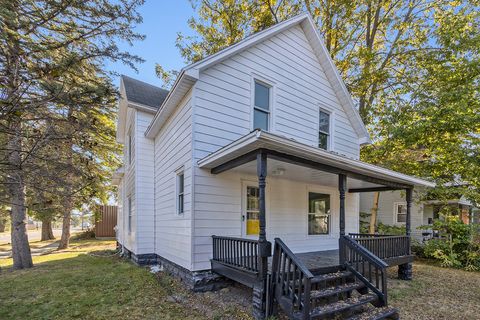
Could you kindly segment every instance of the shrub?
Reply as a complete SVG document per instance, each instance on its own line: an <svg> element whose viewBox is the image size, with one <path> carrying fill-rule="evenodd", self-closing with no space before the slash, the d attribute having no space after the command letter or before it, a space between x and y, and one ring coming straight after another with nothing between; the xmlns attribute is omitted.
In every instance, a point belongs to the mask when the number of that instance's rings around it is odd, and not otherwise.
<svg viewBox="0 0 480 320"><path fill-rule="evenodd" d="M95 238L95 234L94 230L89 230L91 229L84 231L80 233L78 233L73 236L72 235L72 239L77 240L84 240L91 239Z"/></svg>
<svg viewBox="0 0 480 320"><path fill-rule="evenodd" d="M474 271L480 270L480 230L478 225L469 225L465 224L456 216L451 216L447 215L443 220L438 220L434 221L433 226L424 226L423 229L430 228L438 232L440 237L437 239L432 239L426 242L424 246L424 253L425 257L435 259L440 261L442 266L446 267L463 268L467 270Z"/></svg>

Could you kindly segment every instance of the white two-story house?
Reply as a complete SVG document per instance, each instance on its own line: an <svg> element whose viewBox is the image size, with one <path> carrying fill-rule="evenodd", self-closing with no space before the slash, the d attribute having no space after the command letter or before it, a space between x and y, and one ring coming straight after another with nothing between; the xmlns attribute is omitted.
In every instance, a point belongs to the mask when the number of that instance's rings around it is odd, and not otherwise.
<svg viewBox="0 0 480 320"><path fill-rule="evenodd" d="M359 231L359 192L370 190L412 189L416 186L433 186L431 183L359 161L360 146L371 142L369 135L339 74L310 17L304 14L275 25L217 53L182 69L169 92L134 79L122 76L119 109L117 140L124 145L124 165L117 173L115 179L119 186L117 239L122 248L138 263L159 263L182 278L195 289L207 284L212 275L211 270L227 276L238 272L228 259L240 258L236 265L252 273L237 281L253 286L253 279L264 279L274 239L279 237L294 254L327 251L338 255L340 237ZM242 261L241 257L253 257L255 261Z"/></svg>

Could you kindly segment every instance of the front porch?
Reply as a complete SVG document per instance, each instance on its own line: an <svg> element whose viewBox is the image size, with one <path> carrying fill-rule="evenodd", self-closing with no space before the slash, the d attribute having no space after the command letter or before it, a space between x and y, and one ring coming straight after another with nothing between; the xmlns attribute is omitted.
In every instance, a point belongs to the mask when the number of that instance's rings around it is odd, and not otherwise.
<svg viewBox="0 0 480 320"><path fill-rule="evenodd" d="M272 314L275 303L285 310L290 318L311 319L344 312L364 304L387 307L386 267L399 265L399 278L411 280L411 263L413 259L410 248L410 231L412 195L414 186L434 186L431 183L368 164L262 131L255 131L199 161L200 168L207 168L215 176L227 171L238 171L256 175L258 180L258 239L237 238L226 236L213 236L213 254L211 262L212 271L254 288L254 303L258 319ZM287 230L276 234L274 241L268 241L266 221L267 176L275 176L280 172L284 180L300 181L335 189L336 193L329 193L328 199L308 196L308 234L302 243L309 244L311 231L315 235L327 230L329 238L314 238L319 248L307 253L303 250L292 250L280 239L285 237L286 243L293 243ZM351 198L349 210L354 210L352 195L362 192L397 190L405 190L407 206L406 220L406 234L402 236L370 235L346 232L347 195ZM323 239L336 240L338 244L334 250L326 250L320 245ZM338 205L335 209L325 203L335 194L339 197L335 200ZM334 296L344 302L335 305L327 301ZM353 291L362 295L360 300L351 299ZM350 211L349 218L359 219L358 213ZM397 312L385 309L386 314L393 316Z"/></svg>

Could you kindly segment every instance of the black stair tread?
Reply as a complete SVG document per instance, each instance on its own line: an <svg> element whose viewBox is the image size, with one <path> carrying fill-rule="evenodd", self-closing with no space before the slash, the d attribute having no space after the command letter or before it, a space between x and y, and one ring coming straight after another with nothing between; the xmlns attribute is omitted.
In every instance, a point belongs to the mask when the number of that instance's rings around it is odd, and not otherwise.
<svg viewBox="0 0 480 320"><path fill-rule="evenodd" d="M328 287L324 289L316 290L311 291L311 299L318 299L327 297L342 293L347 292L365 287L366 286L362 283L358 282L351 282L353 283L348 283L336 286Z"/></svg>
<svg viewBox="0 0 480 320"><path fill-rule="evenodd" d="M375 294L365 294L358 297L354 297L343 300L322 306L319 306L313 309L310 313L311 318L323 317L329 315L348 310L352 308L356 308L369 303L375 302L378 298Z"/></svg>
<svg viewBox="0 0 480 320"><path fill-rule="evenodd" d="M383 307L379 308L373 308L360 314L351 317L346 320L375 320L388 319L386 318L393 319L399 319L398 312L398 310L394 308L388 307Z"/></svg>
<svg viewBox="0 0 480 320"><path fill-rule="evenodd" d="M324 281L329 281L341 278L345 278L353 276L351 275L353 274L349 271L339 271L337 272L318 275L311 279L311 283L318 283Z"/></svg>

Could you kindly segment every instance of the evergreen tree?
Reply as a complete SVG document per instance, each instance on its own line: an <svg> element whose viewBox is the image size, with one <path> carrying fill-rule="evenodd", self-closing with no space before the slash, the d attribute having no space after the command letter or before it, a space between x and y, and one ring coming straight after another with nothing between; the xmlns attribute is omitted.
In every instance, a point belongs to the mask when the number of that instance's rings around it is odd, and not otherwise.
<svg viewBox="0 0 480 320"><path fill-rule="evenodd" d="M132 26L142 21L136 10L144 0L30 1L0 0L0 134L6 141L0 147L0 181L5 187L4 199L11 208L12 230L12 252L15 268L31 268L32 262L25 225L26 189L39 189L56 194L64 199L64 222L69 225L70 210L75 197L89 191L94 194L107 177L101 175L108 171L107 165L112 163L115 156L111 154L112 148L107 148L104 155L98 156L94 152L114 140L106 136L111 133L113 120L111 110L112 102L115 98L115 91L104 70L104 60L120 61L132 67L141 58L119 50L115 42L121 40L130 42L144 38L132 30ZM65 232L61 243L64 248L68 244L69 232ZM93 119L85 120L93 115Z"/></svg>

